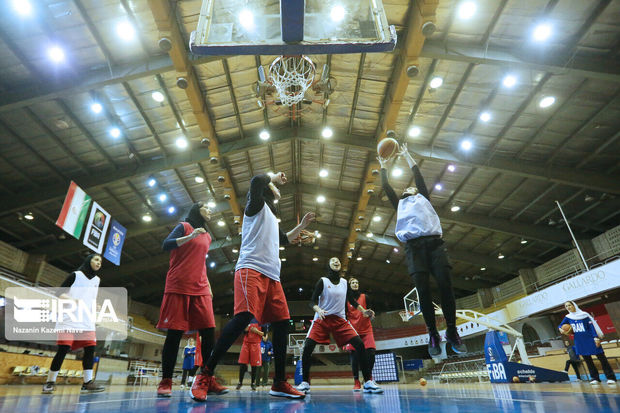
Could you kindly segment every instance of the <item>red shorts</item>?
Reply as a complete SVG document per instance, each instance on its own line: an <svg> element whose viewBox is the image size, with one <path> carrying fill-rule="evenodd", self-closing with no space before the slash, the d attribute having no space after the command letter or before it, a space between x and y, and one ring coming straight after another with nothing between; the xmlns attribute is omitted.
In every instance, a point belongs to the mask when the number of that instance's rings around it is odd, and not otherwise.
<svg viewBox="0 0 620 413"><path fill-rule="evenodd" d="M195 296L173 293L165 293L161 304L159 321L157 325L158 329L166 329L186 331L191 331L215 327L215 322L212 304L212 296L208 295Z"/></svg>
<svg viewBox="0 0 620 413"><path fill-rule="evenodd" d="M240 354L238 361L239 364L249 364L252 366L262 366L261 347L261 343L249 343L243 342Z"/></svg>
<svg viewBox="0 0 620 413"><path fill-rule="evenodd" d="M314 320L308 332L307 338L311 339L320 344L330 344L330 333L334 338L338 346L342 347L352 339L358 335L357 333L348 320L347 320L335 315L327 315L324 320Z"/></svg>
<svg viewBox="0 0 620 413"><path fill-rule="evenodd" d="M374 335L372 330L368 331L370 332L360 333L359 335L363 342L364 346L366 349L371 348L376 349L376 344L374 339ZM348 344L343 347L344 350L349 351L355 351L355 348L349 344Z"/></svg>
<svg viewBox="0 0 620 413"><path fill-rule="evenodd" d="M71 350L74 350L86 347L92 346L96 346L96 331L85 331L81 333L58 333L57 338L57 345L61 345L70 346Z"/></svg>
<svg viewBox="0 0 620 413"><path fill-rule="evenodd" d="M234 314L248 312L252 314L259 324L263 324L285 320L290 318L287 302L280 282L271 279L255 270L244 268L235 272L234 285Z"/></svg>

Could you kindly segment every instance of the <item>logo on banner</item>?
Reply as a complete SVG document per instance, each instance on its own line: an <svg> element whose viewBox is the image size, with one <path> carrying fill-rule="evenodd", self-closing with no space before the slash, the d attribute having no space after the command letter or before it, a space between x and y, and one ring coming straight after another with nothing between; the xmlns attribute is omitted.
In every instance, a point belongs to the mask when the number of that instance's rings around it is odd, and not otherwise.
<svg viewBox="0 0 620 413"><path fill-rule="evenodd" d="M93 202L93 204L83 240L83 244L92 250L101 255L103 248L104 238L110 223L110 214L105 211L98 203Z"/></svg>
<svg viewBox="0 0 620 413"><path fill-rule="evenodd" d="M126 237L126 228L113 219L110 225L110 232L108 236L108 240L106 245L106 249L103 256L108 260L118 266L120 264L122 248Z"/></svg>

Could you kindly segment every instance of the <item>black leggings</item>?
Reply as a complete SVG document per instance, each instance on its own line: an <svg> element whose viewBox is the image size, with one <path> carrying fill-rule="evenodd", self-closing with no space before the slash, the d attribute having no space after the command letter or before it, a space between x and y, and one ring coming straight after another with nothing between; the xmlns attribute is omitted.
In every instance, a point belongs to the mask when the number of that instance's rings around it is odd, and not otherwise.
<svg viewBox="0 0 620 413"><path fill-rule="evenodd" d="M309 338L306 338L304 344L302 356L302 371L303 381L310 383L311 355L317 344L317 342ZM359 361L361 365L364 381L370 380L372 370L369 368L363 342L359 336L356 336L347 343L350 344L355 348L355 352L360 355Z"/></svg>
<svg viewBox="0 0 620 413"><path fill-rule="evenodd" d="M242 364L240 365L239 376L239 384L242 384L244 376L248 369L246 364ZM252 385L256 385L256 380L258 371L258 367L256 366L251 366L251 383Z"/></svg>
<svg viewBox="0 0 620 413"><path fill-rule="evenodd" d="M616 380L615 374L608 361L604 353L596 355L600 362L605 375L608 380ZM599 373L592 359L592 355L581 355L585 361L590 373L591 380L595 380L600 381Z"/></svg>
<svg viewBox="0 0 620 413"><path fill-rule="evenodd" d="M243 312L235 315L224 327L220 336L205 366L208 370L212 373L220 360L226 353L235 340L239 337L250 322L254 318L252 314L248 312ZM273 345L275 372L274 382L285 381L286 353L289 320L287 319L271 323L273 334Z"/></svg>
<svg viewBox="0 0 620 413"><path fill-rule="evenodd" d="M578 361L571 360L567 360L565 364L565 368L564 371L567 372L569 371L569 367L572 366L576 374L578 379L581 380L581 375L579 369L580 362Z"/></svg>
<svg viewBox="0 0 620 413"><path fill-rule="evenodd" d="M353 376L355 380L359 380L359 357L357 351L350 351L350 360ZM368 364L368 368L371 373L374 367L375 361L375 348L367 348L365 349L367 364Z"/></svg>
<svg viewBox="0 0 620 413"><path fill-rule="evenodd" d="M70 346L66 345L59 345L57 352L51 364L50 371L59 371L66 356L70 351ZM84 348L84 353L83 357L82 364L84 370L89 370L93 369L94 363L94 354L95 346L89 346Z"/></svg>
<svg viewBox="0 0 620 413"><path fill-rule="evenodd" d="M440 293L442 311L448 328L456 328L456 306L451 281L450 271L451 267L445 249L443 241L436 238L422 238L408 241L406 245L408 268L418 292L421 308L425 322L430 333L437 333L434 307L432 301L432 296L430 284L430 273L436 279Z"/></svg>
<svg viewBox="0 0 620 413"><path fill-rule="evenodd" d="M194 368L190 369L183 369L183 371L181 385L184 385L188 376L191 377L195 376L198 366L194 366Z"/></svg>
<svg viewBox="0 0 620 413"><path fill-rule="evenodd" d="M184 331L180 330L168 330L162 353L162 379L172 378L172 377L177 358L180 342L183 335ZM201 354L204 361L208 358L213 348L214 338L214 328L199 329L199 333L201 338Z"/></svg>

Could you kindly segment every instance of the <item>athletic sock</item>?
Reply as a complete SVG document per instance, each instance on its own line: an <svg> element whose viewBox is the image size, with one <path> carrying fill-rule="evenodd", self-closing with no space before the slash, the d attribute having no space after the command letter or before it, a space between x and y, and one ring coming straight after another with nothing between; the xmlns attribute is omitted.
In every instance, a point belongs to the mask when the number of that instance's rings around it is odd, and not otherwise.
<svg viewBox="0 0 620 413"><path fill-rule="evenodd" d="M57 377L59 373L59 371L54 371L50 370L48 373L47 382L56 382Z"/></svg>
<svg viewBox="0 0 620 413"><path fill-rule="evenodd" d="M84 370L84 383L86 383L90 382L93 378L93 369L87 369L89 370Z"/></svg>

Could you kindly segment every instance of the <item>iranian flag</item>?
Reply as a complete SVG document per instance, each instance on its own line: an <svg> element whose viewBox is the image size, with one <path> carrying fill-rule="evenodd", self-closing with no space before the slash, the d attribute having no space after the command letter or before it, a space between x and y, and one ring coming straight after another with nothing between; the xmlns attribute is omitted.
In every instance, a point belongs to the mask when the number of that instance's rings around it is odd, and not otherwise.
<svg viewBox="0 0 620 413"><path fill-rule="evenodd" d="M86 194L82 189L75 184L72 180L69 189L64 201L61 212L55 224L79 240L83 228L86 217L91 201L91 197Z"/></svg>

